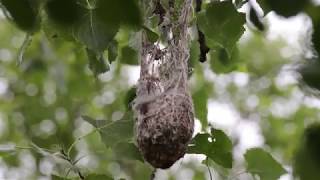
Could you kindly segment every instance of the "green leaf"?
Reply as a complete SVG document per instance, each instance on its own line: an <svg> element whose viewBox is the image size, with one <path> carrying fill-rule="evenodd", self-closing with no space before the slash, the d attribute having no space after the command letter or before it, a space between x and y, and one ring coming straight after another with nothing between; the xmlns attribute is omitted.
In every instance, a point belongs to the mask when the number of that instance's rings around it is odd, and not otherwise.
<svg viewBox="0 0 320 180"><path fill-rule="evenodd" d="M189 58L190 56L188 63L188 74L189 72L188 76L190 77L193 73L194 69L198 64L200 56L200 47L198 41L192 41L190 47L190 54Z"/></svg>
<svg viewBox="0 0 320 180"><path fill-rule="evenodd" d="M145 23L148 23L148 27L151 27L151 29L155 29L158 28L159 23L160 19L158 15L151 15L153 16L149 17L149 21Z"/></svg>
<svg viewBox="0 0 320 180"><path fill-rule="evenodd" d="M306 85L312 89L320 91L320 80L319 78L320 74L319 67L320 69L320 64L319 59L312 59L310 60L306 60L305 64L302 65L298 70L298 71L300 75L300 82Z"/></svg>
<svg viewBox="0 0 320 180"><path fill-rule="evenodd" d="M104 58L103 51L108 48L109 52L108 56L109 56L111 60L115 59L117 48L115 43L114 38L118 30L118 27L109 27L107 23L102 22L96 15L96 9L88 9L86 13L84 14L80 24L75 25L73 30L75 38L82 43L88 48L87 52L89 60L89 68L93 71L95 75L106 72L110 69L109 64Z"/></svg>
<svg viewBox="0 0 320 180"><path fill-rule="evenodd" d="M239 62L238 50L239 49L235 48L230 56L228 53L226 48L217 48L210 51L210 64L211 68L214 72L218 74L223 73L228 73L237 69Z"/></svg>
<svg viewBox="0 0 320 180"><path fill-rule="evenodd" d="M285 17L290 17L296 15L304 9L308 2L308 0L280 0L282 1L276 0L265 0L265 4L272 10L273 10L278 14Z"/></svg>
<svg viewBox="0 0 320 180"><path fill-rule="evenodd" d="M116 60L116 59L118 55L118 45L116 41L112 41L109 45L108 50L108 59L110 63L111 63Z"/></svg>
<svg viewBox="0 0 320 180"><path fill-rule="evenodd" d="M247 163L247 171L252 174L255 175L259 175L261 180L277 180L281 175L286 173L286 171L279 162L278 162L267 152L260 148L252 148L254 149L249 149L244 156Z"/></svg>
<svg viewBox="0 0 320 180"><path fill-rule="evenodd" d="M133 27L139 27L143 24L140 10L135 0L116 0L118 1L110 0L101 0L103 1L98 1L97 6L97 14L99 18L110 25L110 27L116 27L120 25L125 25Z"/></svg>
<svg viewBox="0 0 320 180"><path fill-rule="evenodd" d="M76 27L72 26L62 26L56 23L48 17L44 15L42 18L41 25L42 29L44 32L47 38L52 42L59 42L71 41L75 41L75 38L73 34L73 29Z"/></svg>
<svg viewBox="0 0 320 180"><path fill-rule="evenodd" d="M320 173L320 154L319 156L320 148L320 124L313 124L307 128L304 133L303 138L298 149L298 150L295 155L294 164L293 162L294 168L294 174L300 178L300 180L315 180L319 179Z"/></svg>
<svg viewBox="0 0 320 180"><path fill-rule="evenodd" d="M38 23L39 23L38 14L38 5L31 2L32 1L26 0L1 0L0 2L10 14L10 15L15 23L16 23L18 27L25 31L31 32L35 31Z"/></svg>
<svg viewBox="0 0 320 180"><path fill-rule="evenodd" d="M198 42L199 41L193 41L191 42L190 51L190 60L188 62L190 63L191 67L195 67L195 65L199 62L200 52L200 46Z"/></svg>
<svg viewBox="0 0 320 180"><path fill-rule="evenodd" d="M137 51L133 49L133 48L129 46L126 46L121 49L120 60L121 63L131 65L139 65L138 56L138 55Z"/></svg>
<svg viewBox="0 0 320 180"><path fill-rule="evenodd" d="M224 1L220 2L216 1L209 4L203 12L199 13L198 18L198 23L201 30L205 35L207 44L212 50L217 47L221 47L225 48L230 57L237 42L245 31L244 27L245 21L245 15L242 13L238 13L231 1Z"/></svg>
<svg viewBox="0 0 320 180"><path fill-rule="evenodd" d="M119 143L122 142L128 142L132 140L133 136L133 130L134 124L132 116L133 116L132 113L127 113L127 116L120 120L115 121L107 120L95 120L87 116L83 116L83 119L98 129L99 132L103 142L106 146L107 147L113 147Z"/></svg>
<svg viewBox="0 0 320 180"><path fill-rule="evenodd" d="M85 180L112 180L114 179L109 176L101 174L91 174L87 176L86 175Z"/></svg>
<svg viewBox="0 0 320 180"><path fill-rule="evenodd" d="M264 13L264 17L266 15L271 11L272 11L272 8L271 10L269 6L266 1L267 0L257 0L257 2L260 6Z"/></svg>
<svg viewBox="0 0 320 180"><path fill-rule="evenodd" d="M313 23L317 23L315 24L319 23L320 19L320 6L318 6L312 3L309 3L305 8L304 10L307 15L309 15L313 22Z"/></svg>
<svg viewBox="0 0 320 180"><path fill-rule="evenodd" d="M74 26L74 36L89 49L100 52L103 51L108 48L109 45L113 40L118 30L118 26L109 26L109 23L104 22L100 19L98 18L96 14L96 10L88 10L83 16L82 20L81 18L81 23Z"/></svg>
<svg viewBox="0 0 320 180"><path fill-rule="evenodd" d="M312 40L314 47L318 54L319 56L320 54L320 19L319 22L315 23L314 24L314 30L312 38Z"/></svg>
<svg viewBox="0 0 320 180"><path fill-rule="evenodd" d="M147 27L145 26L143 26L144 31L145 30L147 37L150 42L154 43L159 39L159 35L158 34Z"/></svg>
<svg viewBox="0 0 320 180"><path fill-rule="evenodd" d="M207 101L209 96L208 94L207 87L203 85L201 88L192 94L193 104L194 102L195 117L199 119L204 129L207 127L208 123L207 118L208 110L207 105Z"/></svg>
<svg viewBox="0 0 320 180"><path fill-rule="evenodd" d="M135 86L131 88L130 88L126 94L124 101L124 103L128 110L131 109L131 104L136 97L136 88Z"/></svg>
<svg viewBox="0 0 320 180"><path fill-rule="evenodd" d="M97 52L102 53L102 51L106 50L112 42L119 28L119 25L115 25L100 18L97 14L97 9L90 4L84 5L75 0L73 0L66 2L62 0L52 0L47 3L46 7L46 11L48 15L48 20L44 21L47 28L46 32L49 32L53 30L57 32L50 36L56 36L62 34L70 40L76 40L83 44L88 48ZM72 39L69 37L70 35L74 37Z"/></svg>
<svg viewBox="0 0 320 180"><path fill-rule="evenodd" d="M80 6L77 0L67 0L69 1L61 0L48 0L45 7L47 13L50 19L51 19L55 22L63 26L69 26L79 22L82 17L82 16L86 10L85 9L85 8Z"/></svg>
<svg viewBox="0 0 320 180"><path fill-rule="evenodd" d="M140 153L138 148L137 148L135 144L131 143L123 142L121 142L114 147L114 151L117 157L117 158L121 159L132 160L138 160L142 162L144 162L144 161Z"/></svg>
<svg viewBox="0 0 320 180"><path fill-rule="evenodd" d="M98 53L89 49L86 49L89 62L89 67L93 72L95 76L99 74L103 73L111 69L110 68L108 61L107 63L105 59L103 55L104 54Z"/></svg>
<svg viewBox="0 0 320 180"><path fill-rule="evenodd" d="M46 26L51 27L55 27L51 30L47 28L46 33L51 37L58 37L60 36L67 37L68 40L75 40L83 44L87 49L87 53L89 61L89 66L95 75L106 72L110 69L108 61L106 61L103 55L105 50L108 49L108 60L114 61L117 56L117 45L114 39L120 25L115 26L113 23L107 22L97 16L97 9L90 4L84 5L75 0L69 1L65 4L63 0L50 0L46 6L48 17L49 17L47 21L45 21ZM54 34L50 34L51 31L54 31ZM66 15L70 13L70 17Z"/></svg>
<svg viewBox="0 0 320 180"><path fill-rule="evenodd" d="M195 136L192 140L190 144L188 149L188 153L197 154L203 154L205 155L216 163L226 168L232 168L232 160L233 162L232 153L232 143L228 136L221 130L213 129L212 128L211 133L212 134L206 134L208 133L202 134L200 133Z"/></svg>

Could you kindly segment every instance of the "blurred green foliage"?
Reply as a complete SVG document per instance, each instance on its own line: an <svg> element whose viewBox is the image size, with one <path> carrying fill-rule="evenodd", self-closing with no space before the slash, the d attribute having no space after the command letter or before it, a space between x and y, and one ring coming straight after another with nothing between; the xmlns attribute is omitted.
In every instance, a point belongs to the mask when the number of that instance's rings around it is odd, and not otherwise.
<svg viewBox="0 0 320 180"><path fill-rule="evenodd" d="M261 180L265 180L278 179L280 176L286 172L284 168L278 163L273 159L271 155L263 150L258 148L254 148L247 151L245 155L244 155L248 165L248 171L253 174L257 174L259 175Z"/></svg>

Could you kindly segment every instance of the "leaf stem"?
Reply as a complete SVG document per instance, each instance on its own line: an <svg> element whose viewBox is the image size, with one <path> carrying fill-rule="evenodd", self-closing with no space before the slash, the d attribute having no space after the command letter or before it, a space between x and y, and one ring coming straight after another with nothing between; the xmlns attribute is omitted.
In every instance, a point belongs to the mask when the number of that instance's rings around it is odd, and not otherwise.
<svg viewBox="0 0 320 180"><path fill-rule="evenodd" d="M25 38L18 52L18 58L17 65L20 65L22 63L24 56L24 54L26 50L29 46L32 40L32 35L31 33L27 33Z"/></svg>
<svg viewBox="0 0 320 180"><path fill-rule="evenodd" d="M112 123L109 123L103 126L99 127L97 127L92 131L86 134L75 139L75 141L71 144L69 148L68 147L67 155L70 156L70 153L73 148L78 142L84 138L85 138L90 135L96 132L96 131L100 131L100 130L108 127L114 123L115 122L110 122Z"/></svg>
<svg viewBox="0 0 320 180"><path fill-rule="evenodd" d="M232 180L234 179L238 176L246 173L248 172L244 170L244 171L239 172L235 174L228 179Z"/></svg>
<svg viewBox="0 0 320 180"><path fill-rule="evenodd" d="M0 9L1 9L3 13L7 20L8 19L10 22L11 23L13 23L13 19L12 18L3 4L0 3Z"/></svg>
<svg viewBox="0 0 320 180"><path fill-rule="evenodd" d="M211 171L208 163L209 159L207 157L206 161L206 165L209 173L210 179L211 180L213 180L212 177Z"/></svg>
<svg viewBox="0 0 320 180"><path fill-rule="evenodd" d="M16 149L26 150L27 149L32 149L30 150L34 149L31 147L27 147L19 146L15 146Z"/></svg>
<svg viewBox="0 0 320 180"><path fill-rule="evenodd" d="M90 135L96 132L97 130L98 132L98 128L95 128L94 130L86 134L75 139L75 141L71 144L69 148L68 147L67 155L70 156L71 151L76 144L81 140L84 138L85 138Z"/></svg>
<svg viewBox="0 0 320 180"><path fill-rule="evenodd" d="M89 0L86 0L87 5L90 10L94 9L93 8L90 3Z"/></svg>

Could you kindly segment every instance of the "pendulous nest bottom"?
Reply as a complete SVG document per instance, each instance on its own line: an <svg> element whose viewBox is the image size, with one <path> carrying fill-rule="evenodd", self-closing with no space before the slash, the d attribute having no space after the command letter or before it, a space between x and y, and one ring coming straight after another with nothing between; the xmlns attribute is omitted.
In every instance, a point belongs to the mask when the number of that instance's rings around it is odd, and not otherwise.
<svg viewBox="0 0 320 180"><path fill-rule="evenodd" d="M152 101L146 103L140 104L136 110L138 115L138 120L136 126L138 147L144 158L148 162L154 167L165 169L170 167L186 153L187 147L192 137L194 126L194 120L192 100L188 93L167 92L159 96Z"/></svg>

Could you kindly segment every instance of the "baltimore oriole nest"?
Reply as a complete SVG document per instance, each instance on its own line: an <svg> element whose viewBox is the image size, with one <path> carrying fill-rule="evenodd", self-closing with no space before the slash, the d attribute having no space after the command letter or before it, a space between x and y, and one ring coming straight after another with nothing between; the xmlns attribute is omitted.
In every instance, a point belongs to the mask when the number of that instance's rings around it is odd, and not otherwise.
<svg viewBox="0 0 320 180"><path fill-rule="evenodd" d="M188 91L187 80L189 52L188 45L187 24L191 9L192 0L186 0L182 8L179 12L180 16L177 22L170 22L169 18L160 25L167 26L165 34L173 34L172 38L168 37L167 47L160 49L159 42L155 43L149 42L145 34L142 34L141 69L139 81L137 87L137 97L134 102L134 110L137 117L136 126L136 136L138 147L144 158L148 162L155 168L169 168L179 159L185 155L188 144L192 137L194 126L194 117L192 99ZM167 12L166 16L170 16L170 12ZM180 33L172 33L178 31Z"/></svg>

